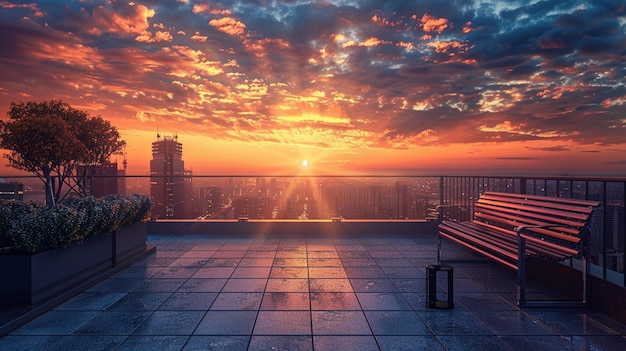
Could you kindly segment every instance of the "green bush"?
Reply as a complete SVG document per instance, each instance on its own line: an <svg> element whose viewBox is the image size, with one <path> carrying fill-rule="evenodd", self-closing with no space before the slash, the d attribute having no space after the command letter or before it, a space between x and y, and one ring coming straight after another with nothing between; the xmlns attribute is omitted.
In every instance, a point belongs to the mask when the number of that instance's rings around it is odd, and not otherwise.
<svg viewBox="0 0 626 351"><path fill-rule="evenodd" d="M33 203L26 203L18 201L3 202L0 211L0 228L4 245L0 246L4 252L33 254L56 248L67 247L81 242L87 238L104 235L110 232L143 220L149 217L152 202L149 197L142 195L123 196L119 195L114 195L99 199L89 197L68 199L52 207L42 207Z"/></svg>

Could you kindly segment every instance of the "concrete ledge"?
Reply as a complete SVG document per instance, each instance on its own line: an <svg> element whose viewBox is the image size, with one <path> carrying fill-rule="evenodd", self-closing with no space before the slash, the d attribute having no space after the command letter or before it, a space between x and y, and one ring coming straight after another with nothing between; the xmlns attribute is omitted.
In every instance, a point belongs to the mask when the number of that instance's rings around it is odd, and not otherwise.
<svg viewBox="0 0 626 351"><path fill-rule="evenodd" d="M170 235L185 234L202 234L222 236L271 237L296 238L306 238L311 237L318 238L359 237L371 235L410 236L434 236L436 232L436 221L375 220L311 220L307 221L289 220L280 221L270 220L253 220L241 221L237 220L223 221L166 220L148 221L148 234Z"/></svg>

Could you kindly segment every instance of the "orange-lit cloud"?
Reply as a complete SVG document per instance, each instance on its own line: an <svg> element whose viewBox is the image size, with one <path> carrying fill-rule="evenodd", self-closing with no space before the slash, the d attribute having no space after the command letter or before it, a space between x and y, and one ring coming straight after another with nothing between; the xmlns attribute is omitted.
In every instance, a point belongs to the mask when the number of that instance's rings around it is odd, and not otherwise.
<svg viewBox="0 0 626 351"><path fill-rule="evenodd" d="M231 17L224 17L219 19L214 19L209 21L209 25L214 27L220 31L233 36L243 36L246 28L245 24Z"/></svg>
<svg viewBox="0 0 626 351"><path fill-rule="evenodd" d="M137 34L141 35L150 27L149 23L149 19L155 16L155 11L144 5L137 5L131 2L124 6L122 11L117 11L100 6L93 10L91 13L83 12L82 15L87 17L91 27L87 28L88 33L96 35L101 35L105 33L110 33L125 36Z"/></svg>
<svg viewBox="0 0 626 351"><path fill-rule="evenodd" d="M420 26L424 32L431 32L442 33L444 30L452 27L447 18L437 18L428 14L424 14L420 21Z"/></svg>

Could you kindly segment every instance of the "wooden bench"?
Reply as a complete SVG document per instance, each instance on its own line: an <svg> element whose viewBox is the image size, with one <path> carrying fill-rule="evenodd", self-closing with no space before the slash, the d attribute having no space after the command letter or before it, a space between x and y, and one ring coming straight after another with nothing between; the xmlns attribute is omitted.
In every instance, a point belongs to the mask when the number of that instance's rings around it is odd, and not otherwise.
<svg viewBox="0 0 626 351"><path fill-rule="evenodd" d="M441 238L445 237L482 255L517 271L518 277L518 292L517 301L518 305L543 304L539 301L530 301L526 299L525 288L525 261L527 257L539 257L554 261L560 261L579 256L584 262L582 270L583 278L582 304L587 304L587 299L589 262L587 253L588 241L591 231L594 209L601 203L592 201L508 193L486 192L474 203L474 220L465 222L451 221L442 221L439 225L437 259L441 262ZM564 301L553 301L553 304L564 304Z"/></svg>

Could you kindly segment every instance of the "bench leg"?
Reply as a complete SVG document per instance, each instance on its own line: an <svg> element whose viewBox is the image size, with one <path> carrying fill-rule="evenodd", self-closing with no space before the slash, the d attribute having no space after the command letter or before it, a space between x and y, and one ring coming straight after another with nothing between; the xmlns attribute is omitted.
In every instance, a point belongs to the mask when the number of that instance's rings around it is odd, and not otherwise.
<svg viewBox="0 0 626 351"><path fill-rule="evenodd" d="M526 239L520 235L518 235L518 268L517 272L518 286L517 301L517 305L520 306L524 305L526 302L525 287L526 289L525 254L525 249Z"/></svg>
<svg viewBox="0 0 626 351"><path fill-rule="evenodd" d="M441 237L438 231L437 236L437 264L440 265L441 263Z"/></svg>

